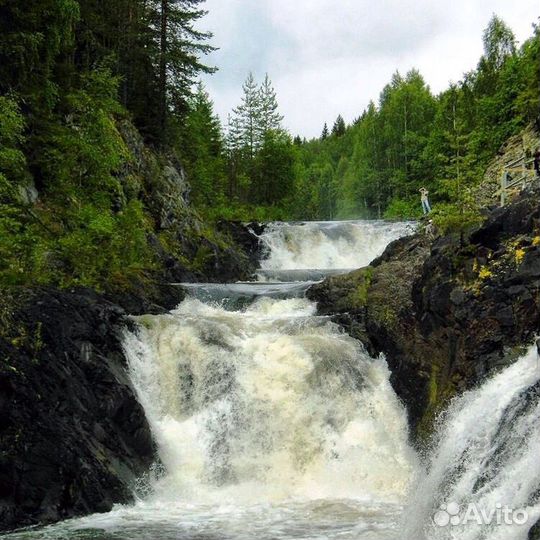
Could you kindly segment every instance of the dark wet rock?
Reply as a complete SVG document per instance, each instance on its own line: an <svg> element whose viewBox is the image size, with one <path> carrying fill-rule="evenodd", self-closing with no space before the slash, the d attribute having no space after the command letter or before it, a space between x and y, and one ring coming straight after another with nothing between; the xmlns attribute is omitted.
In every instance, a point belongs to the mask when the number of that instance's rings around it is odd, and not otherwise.
<svg viewBox="0 0 540 540"><path fill-rule="evenodd" d="M210 239L206 237L183 232L179 232L176 238L184 258L189 264L183 264L178 260L171 260L163 277L167 281L176 283L197 282L226 283L252 279L258 265L255 259L250 257L242 248L229 238L225 237L217 237Z"/></svg>
<svg viewBox="0 0 540 540"><path fill-rule="evenodd" d="M166 268L162 280L179 283L197 282L226 283L251 280L259 266L262 253L258 235L262 234L265 226L257 223L244 224L240 222L219 221L215 226L215 230L210 234L205 235L201 230L201 223L188 230L179 230L176 234L175 239L186 262L183 263L163 250L159 252ZM210 232L206 227L206 233Z"/></svg>
<svg viewBox="0 0 540 540"><path fill-rule="evenodd" d="M109 511L114 503L131 502L135 479L147 470L154 457L154 446L147 421L129 380L121 344L121 330L131 323L123 309L93 292L81 289L73 291L44 290L25 294L14 312L5 311L0 337L0 529L8 529L41 522L48 522L94 512ZM132 310L145 312L144 300Z"/></svg>
<svg viewBox="0 0 540 540"><path fill-rule="evenodd" d="M257 268L263 255L262 251L263 247L259 237L262 235L267 225L255 222L245 223L235 221L226 221L222 220L217 223L217 229L229 237L235 245L239 246L243 252L247 255L252 266Z"/></svg>
<svg viewBox="0 0 540 540"><path fill-rule="evenodd" d="M470 235L470 242L474 245L484 246L490 249L497 249L501 236L508 235L516 236L530 234L540 217L540 209L534 197L522 197L508 206L499 208L490 213L485 223Z"/></svg>
<svg viewBox="0 0 540 540"><path fill-rule="evenodd" d="M532 341L540 326L540 206L537 196L525 196L506 207L494 210L487 218L484 224L468 234L443 236L431 243L420 234L394 242L370 267L342 276L332 277L308 290L308 296L317 302L321 313L330 315L350 333L363 341L372 354L385 353L392 374L391 379L394 388L407 407L413 432L420 438L428 433L434 417L452 397L472 387L519 356L522 346Z"/></svg>
<svg viewBox="0 0 540 540"><path fill-rule="evenodd" d="M104 294L103 298L110 302L119 306L129 315L135 315L151 314L155 315L165 313L177 307L185 298L185 290L181 287L177 285L156 281L149 281L145 280L138 283L131 283L130 288L124 291L109 292Z"/></svg>
<svg viewBox="0 0 540 540"><path fill-rule="evenodd" d="M528 534L528 540L540 540L540 519L530 530Z"/></svg>

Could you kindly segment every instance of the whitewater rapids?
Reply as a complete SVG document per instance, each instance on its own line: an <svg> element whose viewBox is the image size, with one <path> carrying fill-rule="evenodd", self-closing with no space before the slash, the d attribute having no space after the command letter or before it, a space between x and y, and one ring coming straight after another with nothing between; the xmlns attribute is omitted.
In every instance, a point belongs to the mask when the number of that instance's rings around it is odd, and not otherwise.
<svg viewBox="0 0 540 540"><path fill-rule="evenodd" d="M268 225L261 237L265 255L262 261L259 276L263 279L274 276L283 277L283 273L296 271L298 276L302 276L301 270L319 274L315 277L320 279L326 274L364 267L382 253L389 243L414 231L416 225L411 222L395 223L380 221L351 221L335 222L324 222L276 223Z"/></svg>
<svg viewBox="0 0 540 540"><path fill-rule="evenodd" d="M124 348L134 388L149 420L158 451L155 467L134 486L136 504L116 507L109 512L5 536L11 540L420 540L528 540L528 531L540 516L540 367L534 347L517 362L477 388L456 399L440 420L433 440L420 457L409 443L406 413L390 385L385 358L371 358L360 343L346 335L330 319L316 315L316 305L304 298L304 292L315 279L368 264L388 243L410 232L413 225L378 222L272 224L260 238L266 248L258 282L229 284L187 284L188 298L168 315L136 317L137 330L125 332ZM501 504L528 515L525 523L504 525L449 522L470 503L487 512Z"/></svg>

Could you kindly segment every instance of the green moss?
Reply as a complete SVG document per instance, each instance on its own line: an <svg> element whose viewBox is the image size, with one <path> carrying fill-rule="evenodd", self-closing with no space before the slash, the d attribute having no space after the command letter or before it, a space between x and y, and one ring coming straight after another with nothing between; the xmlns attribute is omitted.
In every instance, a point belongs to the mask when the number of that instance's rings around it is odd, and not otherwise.
<svg viewBox="0 0 540 540"><path fill-rule="evenodd" d="M349 298L350 304L353 308L358 309L367 306L368 302L368 296L373 277L373 267L368 267L361 270L361 274L359 277L359 282L355 290L351 293Z"/></svg>
<svg viewBox="0 0 540 540"><path fill-rule="evenodd" d="M428 399L429 407L433 407L437 405L438 391L438 385L439 369L437 365L433 364L432 363L432 367L430 375L428 390Z"/></svg>
<svg viewBox="0 0 540 540"><path fill-rule="evenodd" d="M374 318L378 320L379 324L390 327L394 326L398 321L398 316L396 312L389 306L385 305L378 309L373 313Z"/></svg>
<svg viewBox="0 0 540 540"><path fill-rule="evenodd" d="M194 258L189 264L189 268L194 271L203 272L206 267L208 263L213 257L213 253L209 246L205 245L200 245Z"/></svg>
<svg viewBox="0 0 540 540"><path fill-rule="evenodd" d="M233 240L218 231L209 224L197 221L196 224L185 229L180 232L174 229L160 232L158 236L159 241L163 249L177 260L186 268L195 272L204 272L215 255L214 254L214 249L224 251L235 247ZM198 246L194 256L192 253L186 253L178 239L179 234L183 237L187 246Z"/></svg>
<svg viewBox="0 0 540 540"><path fill-rule="evenodd" d="M458 392L461 380L459 376L455 375L450 378L444 378L441 366L441 360L435 359L431 365L431 369L429 379L427 386L427 399L428 403L425 411L417 427L416 434L419 441L428 441L433 433L437 416L447 407L449 403Z"/></svg>

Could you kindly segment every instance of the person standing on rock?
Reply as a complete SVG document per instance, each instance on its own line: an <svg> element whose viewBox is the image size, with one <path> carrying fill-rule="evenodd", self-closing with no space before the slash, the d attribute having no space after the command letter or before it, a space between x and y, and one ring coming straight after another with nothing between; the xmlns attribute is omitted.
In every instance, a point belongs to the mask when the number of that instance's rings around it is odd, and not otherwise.
<svg viewBox="0 0 540 540"><path fill-rule="evenodd" d="M425 215L431 212L431 208L428 197L429 191L424 187L423 187L418 191L420 191L421 197L421 202L424 215Z"/></svg>
<svg viewBox="0 0 540 540"><path fill-rule="evenodd" d="M537 149L534 155L534 162L533 160L534 165L534 169L537 177L540 177L540 148L537 148Z"/></svg>

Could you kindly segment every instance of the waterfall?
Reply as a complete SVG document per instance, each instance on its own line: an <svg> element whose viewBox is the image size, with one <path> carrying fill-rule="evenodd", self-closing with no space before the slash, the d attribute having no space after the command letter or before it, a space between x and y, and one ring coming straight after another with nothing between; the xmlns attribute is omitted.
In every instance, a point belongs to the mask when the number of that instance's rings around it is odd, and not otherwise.
<svg viewBox="0 0 540 540"><path fill-rule="evenodd" d="M316 316L316 305L303 297L312 279L366 264L382 252L387 243L411 231L411 225L374 222L271 224L261 238L266 247L260 281L251 283L187 285L188 298L168 314L136 317L137 328L125 332L124 348L132 381L155 438L158 455L155 470L140 482L135 505L115 507L112 512L67 521L41 529L7 535L12 540L144 540L156 538L167 540L296 540L527 540L530 529L540 518L540 366L536 349L530 349L522 358L479 386L454 399L437 422L432 441L420 457L409 443L406 413L391 387L385 358L370 358L361 343L351 338L327 317ZM504 515L510 515L512 523L504 523Z"/></svg>
<svg viewBox="0 0 540 540"><path fill-rule="evenodd" d="M290 500L363 498L368 501L399 502L406 493L415 461L407 441L406 417L389 384L389 374L384 360L369 358L360 343L346 335L325 318L314 316L315 305L305 299L277 300L263 298L241 312L230 312L189 299L169 315L143 318L141 331L126 336L126 351L137 390L149 418L167 474L154 484L154 497L160 500L182 500L201 503L227 503L276 502Z"/></svg>
<svg viewBox="0 0 540 540"><path fill-rule="evenodd" d="M455 400L439 421L432 448L427 452L426 471L419 480L404 514L403 528L406 532L405 538L412 540L451 540L527 540L529 530L540 517L540 362L536 347L532 347L521 359L476 389L468 392Z"/></svg>
<svg viewBox="0 0 540 540"><path fill-rule="evenodd" d="M283 223L270 224L261 237L267 255L261 263L262 273L280 271L303 270L343 270L360 268L366 266L375 258L380 255L390 242L413 232L414 223L395 223L379 221L346 221L344 222L307 222L295 224Z"/></svg>

